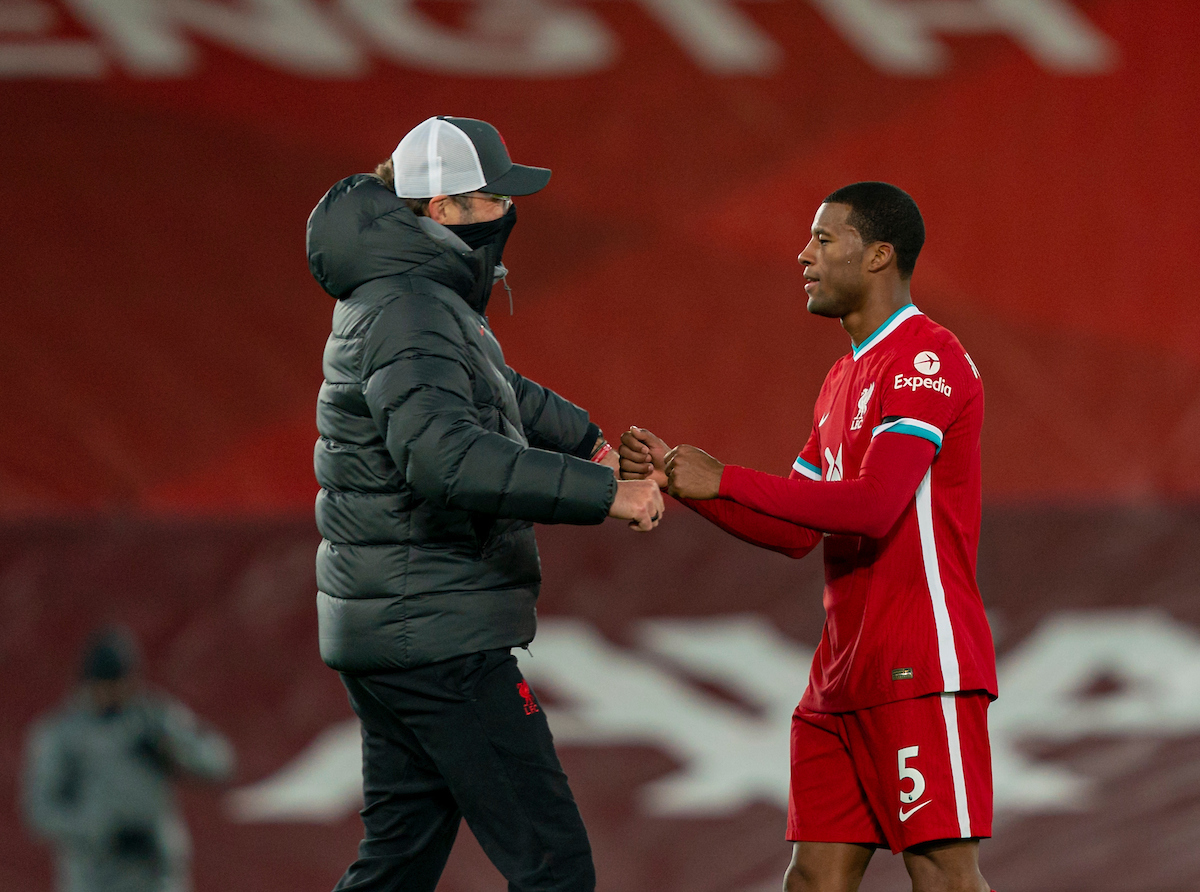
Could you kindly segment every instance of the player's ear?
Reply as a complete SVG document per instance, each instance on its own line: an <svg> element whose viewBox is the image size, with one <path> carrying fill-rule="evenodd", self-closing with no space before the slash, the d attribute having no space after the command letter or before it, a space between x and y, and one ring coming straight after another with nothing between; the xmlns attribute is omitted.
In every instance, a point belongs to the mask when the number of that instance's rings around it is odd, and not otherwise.
<svg viewBox="0 0 1200 892"><path fill-rule="evenodd" d="M867 271L874 273L880 272L895 261L895 248L888 242L874 242L865 249L867 260Z"/></svg>

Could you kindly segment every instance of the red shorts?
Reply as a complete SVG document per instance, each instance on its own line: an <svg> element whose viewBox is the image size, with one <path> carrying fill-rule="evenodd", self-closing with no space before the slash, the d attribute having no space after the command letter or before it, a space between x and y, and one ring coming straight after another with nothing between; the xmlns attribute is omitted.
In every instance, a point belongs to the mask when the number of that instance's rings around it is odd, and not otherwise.
<svg viewBox="0 0 1200 892"><path fill-rule="evenodd" d="M989 699L987 693L934 694L841 714L820 714L798 707L793 716L791 739L791 776L787 838L792 841L834 842L889 846L894 853L931 840L990 836L992 816L991 760L986 716Z"/></svg>

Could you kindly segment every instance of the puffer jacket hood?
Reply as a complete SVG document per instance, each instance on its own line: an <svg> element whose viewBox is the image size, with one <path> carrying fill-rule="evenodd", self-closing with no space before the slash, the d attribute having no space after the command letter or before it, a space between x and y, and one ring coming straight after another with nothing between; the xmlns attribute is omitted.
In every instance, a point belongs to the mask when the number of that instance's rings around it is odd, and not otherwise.
<svg viewBox="0 0 1200 892"><path fill-rule="evenodd" d="M337 182L311 212L307 225L306 242L309 269L324 291L341 300L367 281L411 272L446 285L462 296L473 309L483 311L491 289L492 277L486 249L473 250L447 228L427 218L418 217L377 177L360 173Z"/></svg>

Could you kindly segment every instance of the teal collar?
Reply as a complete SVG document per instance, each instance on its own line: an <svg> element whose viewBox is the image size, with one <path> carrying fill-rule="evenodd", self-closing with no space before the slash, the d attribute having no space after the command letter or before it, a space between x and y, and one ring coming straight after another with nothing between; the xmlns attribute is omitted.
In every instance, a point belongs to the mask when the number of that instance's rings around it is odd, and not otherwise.
<svg viewBox="0 0 1200 892"><path fill-rule="evenodd" d="M894 313L877 329L856 347L852 347L853 360L857 361L860 357L884 339L905 321L914 316L923 314L911 303L901 308Z"/></svg>

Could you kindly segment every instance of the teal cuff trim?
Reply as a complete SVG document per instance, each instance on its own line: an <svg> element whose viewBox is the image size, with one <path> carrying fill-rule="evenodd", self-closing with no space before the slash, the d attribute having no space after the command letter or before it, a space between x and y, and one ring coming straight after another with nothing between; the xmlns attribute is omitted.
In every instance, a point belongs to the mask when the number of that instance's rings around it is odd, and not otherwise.
<svg viewBox="0 0 1200 892"><path fill-rule="evenodd" d="M885 432L901 433L925 439L934 444L939 452L942 446L943 439L941 433L930 425L909 422L905 420L900 420L877 426L872 431L872 437Z"/></svg>
<svg viewBox="0 0 1200 892"><path fill-rule="evenodd" d="M797 457L793 467L799 473L811 479L820 481L822 478L822 472L820 468L815 466L799 457Z"/></svg>

